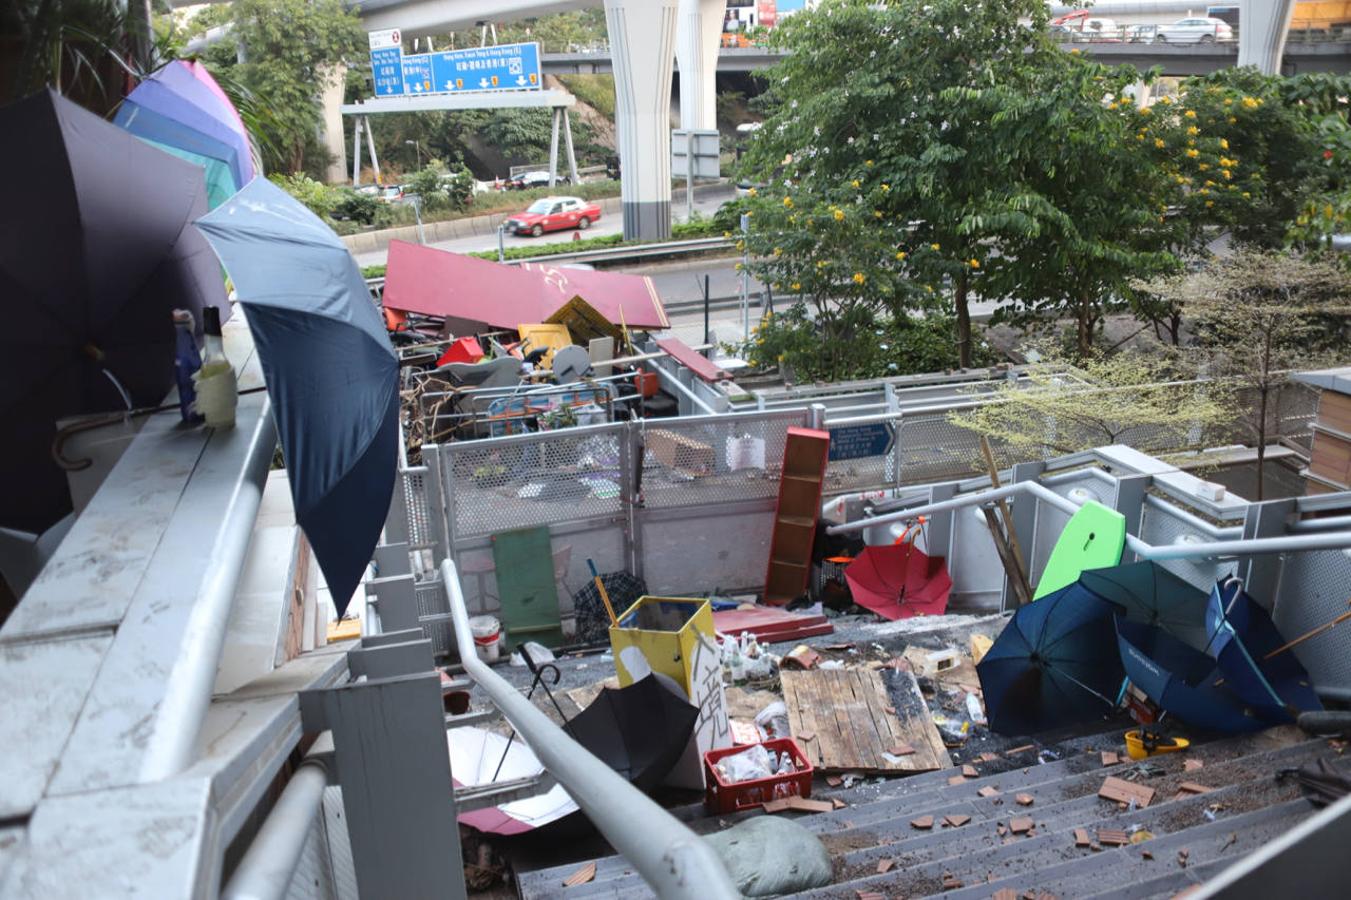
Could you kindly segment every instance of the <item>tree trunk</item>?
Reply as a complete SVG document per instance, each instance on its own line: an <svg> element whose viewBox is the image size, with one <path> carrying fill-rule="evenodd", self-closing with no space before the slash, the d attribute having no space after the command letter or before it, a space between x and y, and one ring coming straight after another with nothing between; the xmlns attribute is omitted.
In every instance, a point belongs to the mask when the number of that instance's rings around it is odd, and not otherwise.
<svg viewBox="0 0 1351 900"><path fill-rule="evenodd" d="M1094 320L1091 302L1086 294L1081 294L1077 309L1077 352L1081 360L1086 357L1092 352L1092 344Z"/></svg>
<svg viewBox="0 0 1351 900"><path fill-rule="evenodd" d="M1258 428L1258 444L1256 450L1256 461L1257 465L1256 478L1256 500L1260 502L1264 499L1264 465L1266 444L1268 392L1268 388L1264 385L1260 392Z"/></svg>
<svg viewBox="0 0 1351 900"><path fill-rule="evenodd" d="M1175 347L1180 346L1180 329L1182 318L1181 311L1175 311L1170 315L1169 324L1169 330L1171 342Z"/></svg>
<svg viewBox="0 0 1351 900"><path fill-rule="evenodd" d="M972 342L971 323L968 302L968 292L969 286L968 275L964 270L958 277L955 288L954 299L956 318L957 347L960 367L969 368L972 364Z"/></svg>

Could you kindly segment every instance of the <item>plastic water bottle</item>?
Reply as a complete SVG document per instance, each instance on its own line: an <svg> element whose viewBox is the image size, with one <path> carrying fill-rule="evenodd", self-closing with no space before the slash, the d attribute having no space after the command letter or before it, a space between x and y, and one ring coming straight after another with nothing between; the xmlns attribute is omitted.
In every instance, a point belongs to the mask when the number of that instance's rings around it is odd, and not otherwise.
<svg viewBox="0 0 1351 900"><path fill-rule="evenodd" d="M184 422L193 425L200 424L204 419L192 409L196 396L193 377L202 365L194 334L195 322L191 312L187 310L177 309L172 312L176 335L175 358L175 372L181 415Z"/></svg>

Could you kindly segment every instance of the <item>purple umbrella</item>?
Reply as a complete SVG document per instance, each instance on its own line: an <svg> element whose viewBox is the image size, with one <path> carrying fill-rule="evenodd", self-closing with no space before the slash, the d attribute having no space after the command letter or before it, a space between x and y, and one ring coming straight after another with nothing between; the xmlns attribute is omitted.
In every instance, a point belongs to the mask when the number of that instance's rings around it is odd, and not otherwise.
<svg viewBox="0 0 1351 900"><path fill-rule="evenodd" d="M161 83L225 125L242 139L243 145L240 158L246 181L252 179L257 174L254 167L251 144L243 123L234 107L205 69L196 63L190 64L180 60L164 66L151 77Z"/></svg>
<svg viewBox="0 0 1351 900"><path fill-rule="evenodd" d="M137 106L178 122L190 129L200 133L229 148L229 157L226 161L240 186L252 179L253 170L247 138L236 130L228 115L224 121L165 83L160 77L170 66L143 82L126 98ZM215 106L216 98L202 85L201 93L209 97ZM189 79L196 81L188 72Z"/></svg>

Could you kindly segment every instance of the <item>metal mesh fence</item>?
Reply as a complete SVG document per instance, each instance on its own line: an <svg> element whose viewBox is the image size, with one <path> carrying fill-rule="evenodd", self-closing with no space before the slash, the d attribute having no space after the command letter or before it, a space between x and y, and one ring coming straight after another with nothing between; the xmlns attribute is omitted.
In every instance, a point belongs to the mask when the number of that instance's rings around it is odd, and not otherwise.
<svg viewBox="0 0 1351 900"><path fill-rule="evenodd" d="M535 525L542 525L621 513L622 441L623 425L577 428L491 441L460 442L444 445L443 474L453 516L452 529L457 539Z"/></svg>
<svg viewBox="0 0 1351 900"><path fill-rule="evenodd" d="M1351 593L1351 557L1340 550L1293 554L1286 559L1281 575L1280 587L1273 613L1275 623L1282 634L1289 637L1299 636L1329 621L1346 611L1348 597ZM1318 686L1351 689L1351 631L1338 626L1299 645L1293 651Z"/></svg>
<svg viewBox="0 0 1351 900"><path fill-rule="evenodd" d="M431 525L427 494L426 469L422 467L401 469L399 474L407 515L408 539L410 546L416 548L430 546L434 541Z"/></svg>
<svg viewBox="0 0 1351 900"><path fill-rule="evenodd" d="M1192 524L1147 503L1142 514L1141 537L1144 542L1155 546L1164 547L1182 543L1207 543L1213 541L1213 537L1197 531ZM1161 566L1201 590L1208 592L1218 579L1229 576L1236 571L1237 564L1233 562L1218 563L1212 560L1193 560L1184 559L1160 561Z"/></svg>
<svg viewBox="0 0 1351 900"><path fill-rule="evenodd" d="M806 412L797 410L778 413L662 420L635 423L644 449L640 484L646 507L663 508L775 498L778 493L787 428L805 424Z"/></svg>
<svg viewBox="0 0 1351 900"><path fill-rule="evenodd" d="M427 580L415 585L414 593L419 618L449 614L448 600L439 580ZM449 654L453 647L453 638L449 621L425 622L421 626L427 638L431 641L433 654L437 656Z"/></svg>

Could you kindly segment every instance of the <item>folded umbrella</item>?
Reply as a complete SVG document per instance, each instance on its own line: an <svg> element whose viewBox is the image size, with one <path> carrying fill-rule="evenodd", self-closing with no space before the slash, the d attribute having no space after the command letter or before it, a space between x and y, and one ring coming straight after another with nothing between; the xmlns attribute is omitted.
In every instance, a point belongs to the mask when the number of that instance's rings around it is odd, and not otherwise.
<svg viewBox="0 0 1351 900"><path fill-rule="evenodd" d="M685 751L699 715L699 709L671 691L653 673L622 689L605 688L587 708L567 723L566 730L584 747L643 791L651 791L660 785Z"/></svg>
<svg viewBox="0 0 1351 900"><path fill-rule="evenodd" d="M1212 635L1207 651L1216 658L1224 678L1224 685L1269 722L1290 722L1298 712L1323 709L1322 705L1313 689L1307 672L1292 652L1274 653L1286 643L1268 613L1247 594L1238 578L1232 577L1213 586L1207 607L1207 627Z"/></svg>
<svg viewBox="0 0 1351 900"><path fill-rule="evenodd" d="M266 179L255 179L226 203L197 221L226 268L246 311L274 408L297 518L315 552L340 617L369 561L389 509L399 450L397 359L358 267L336 234L310 211Z"/></svg>
<svg viewBox="0 0 1351 900"><path fill-rule="evenodd" d="M941 615L945 609L953 585L942 557L930 557L911 542L865 547L845 569L844 575L855 603L891 620L920 615Z"/></svg>
<svg viewBox="0 0 1351 900"><path fill-rule="evenodd" d="M1116 624L1121 663L1129 680L1163 710L1194 726L1232 733L1258 730L1267 727L1267 723L1247 712L1237 697L1216 682L1222 680L1216 660L1182 642L1161 628L1118 618Z"/></svg>
<svg viewBox="0 0 1351 900"><path fill-rule="evenodd" d="M203 307L213 304L229 315L219 265L202 237L189 223L208 208L201 170L155 149L51 91L45 91L0 110L0 132L12 138L0 143L0 166L23 176L13 182L13 196L0 213L0 285L8 315L0 340L0 411L7 426L0 461L1 525L28 532L42 532L72 509L66 476L50 457L56 418L160 404L174 381L174 308L190 309L200 327Z"/></svg>
<svg viewBox="0 0 1351 900"><path fill-rule="evenodd" d="M1017 610L977 667L991 729L1005 735L1024 735L1088 721L1110 712L1124 673L1116 647L1114 616L1120 609L1076 582Z"/></svg>
<svg viewBox="0 0 1351 900"><path fill-rule="evenodd" d="M1079 578L1080 583L1102 598L1122 607L1127 621L1159 628L1199 651L1206 647L1210 634L1206 626L1207 594L1153 561L1142 561L1133 563L1083 571Z"/></svg>

